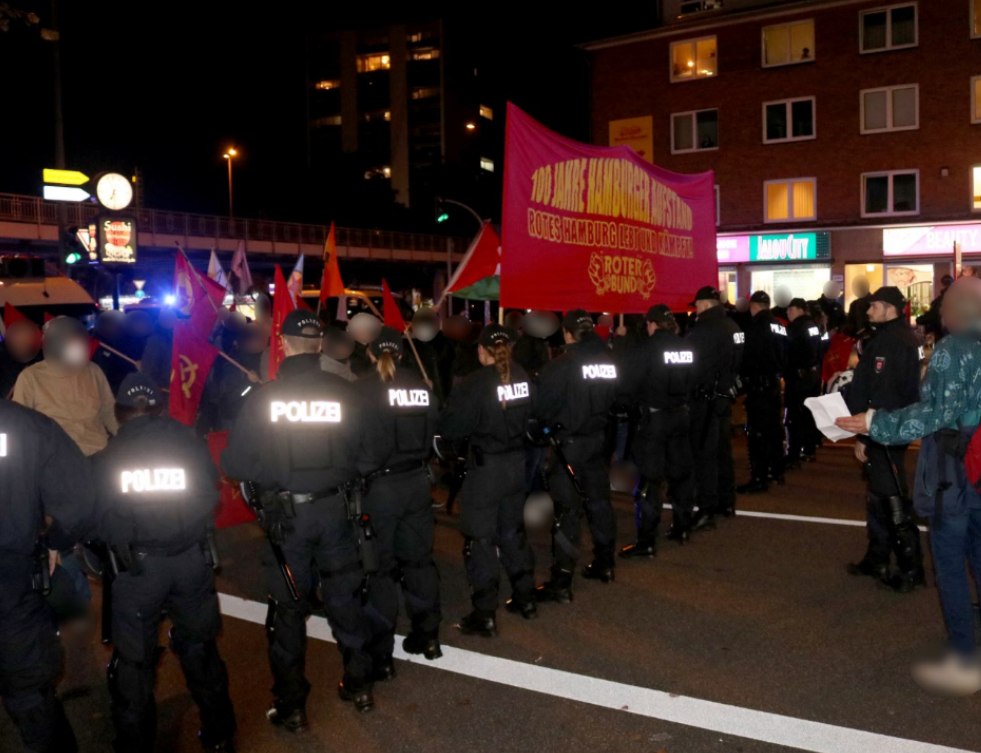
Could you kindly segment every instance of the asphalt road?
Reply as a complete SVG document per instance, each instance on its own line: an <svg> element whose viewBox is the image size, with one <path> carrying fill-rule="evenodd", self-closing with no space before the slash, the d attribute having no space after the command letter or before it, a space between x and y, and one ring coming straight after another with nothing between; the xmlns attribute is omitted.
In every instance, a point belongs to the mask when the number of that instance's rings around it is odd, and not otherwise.
<svg viewBox="0 0 981 753"><path fill-rule="evenodd" d="M862 526L744 515L723 522L717 531L698 534L687 547L665 542L655 561L621 563L611 586L578 581L571 606L543 605L539 619L529 623L501 611L497 639L462 636L449 626L469 609L456 518L439 511L435 556L442 576L446 657L434 663L398 661L399 678L376 688L376 711L360 716L337 699L335 685L341 674L340 657L321 618L313 618L307 667L313 690L308 706L312 729L297 737L270 727L263 714L271 699L262 615L265 590L258 556L264 543L254 525L222 531L219 542L225 565L217 583L227 615L220 647L228 666L239 724L238 747L240 751L578 751L632 753L770 752L799 749L832 753L900 753L981 750L981 697L947 699L925 695L909 678L910 662L942 646L944 632L934 586L903 597L846 574L842 565L863 555L865 536ZM864 509L862 486L850 446L822 449L818 462L788 475L787 484L765 495L739 499L742 511L860 522ZM65 635L68 657L65 677L59 688L83 751L107 750L112 738L104 671L109 655L92 632ZM198 720L174 655L161 660L157 690L161 751L196 751ZM540 579L547 573L549 546L547 530L532 533ZM615 501L624 542L632 535L633 513L629 498L618 495ZM11 723L0 714L0 752L21 750Z"/></svg>

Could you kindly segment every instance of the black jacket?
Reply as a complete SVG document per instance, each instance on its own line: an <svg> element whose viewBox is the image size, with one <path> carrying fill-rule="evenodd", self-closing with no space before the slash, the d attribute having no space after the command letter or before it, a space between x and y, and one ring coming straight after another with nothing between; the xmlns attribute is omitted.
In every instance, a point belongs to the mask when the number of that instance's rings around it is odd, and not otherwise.
<svg viewBox="0 0 981 753"><path fill-rule="evenodd" d="M875 325L874 334L865 344L852 381L845 390L845 400L852 413L864 412L869 409L895 410L919 401L920 365L923 354L917 334L901 317L885 323Z"/></svg>
<svg viewBox="0 0 981 753"><path fill-rule="evenodd" d="M251 392L230 433L228 446L222 455L222 468L230 478L255 482L267 489L306 493L327 492L358 478L357 456L364 427L362 401L349 381L320 370L319 354L305 354L285 358L276 379Z"/></svg>
<svg viewBox="0 0 981 753"><path fill-rule="evenodd" d="M176 554L203 540L219 499L218 483L220 478L204 441L193 436L189 428L170 418L143 416L131 420L121 426L106 448L94 456L98 509L98 538L110 544L123 547L131 543L168 551Z"/></svg>
<svg viewBox="0 0 981 753"><path fill-rule="evenodd" d="M620 390L625 401L646 408L666 409L680 407L688 403L694 376L695 355L691 345L674 333L658 330L639 347L629 349L624 355L620 381Z"/></svg>
<svg viewBox="0 0 981 753"><path fill-rule="evenodd" d="M789 380L808 378L813 370L819 368L822 360L824 345L819 327L810 316L802 315L789 324L787 328L788 343L787 376Z"/></svg>
<svg viewBox="0 0 981 753"><path fill-rule="evenodd" d="M420 376L403 368L398 368L392 382L384 383L376 373L366 375L354 385L364 404L364 426L361 449L358 458L358 467L364 475L414 461L421 463L429 457L438 420L438 406L435 396Z"/></svg>
<svg viewBox="0 0 981 753"><path fill-rule="evenodd" d="M89 464L75 443L54 421L39 413L7 400L0 400L0 499L3 505L3 521L0 525L0 554L28 556L34 551L44 515L50 516L56 520L48 541L52 548L68 548L91 532L95 522L95 495Z"/></svg>
<svg viewBox="0 0 981 753"><path fill-rule="evenodd" d="M745 332L745 347L741 367L741 374L748 389L775 388L786 367L787 351L787 338L786 329L766 310L762 310L753 317Z"/></svg>
<svg viewBox="0 0 981 753"><path fill-rule="evenodd" d="M31 361L24 363L13 358L10 354L5 343L0 342L0 400L6 400L11 393L16 382L21 372L29 366L40 361L42 357L40 351Z"/></svg>
<svg viewBox="0 0 981 753"><path fill-rule="evenodd" d="M602 434L607 426L617 395L618 375L612 354L599 337L594 335L577 343L567 345L565 353L545 365L540 374L535 413L550 427L562 424L564 435L579 436Z"/></svg>
<svg viewBox="0 0 981 753"><path fill-rule="evenodd" d="M727 314L722 305L707 309L699 315L686 340L695 353L695 359L693 380L695 391L713 394L728 394L734 386L742 359L745 337L738 325Z"/></svg>
<svg viewBox="0 0 981 753"><path fill-rule="evenodd" d="M439 433L448 440L457 441L469 438L472 447L490 455L523 449L528 418L532 415L534 395L533 386L525 370L517 363L512 361L510 383L504 386L495 366L485 366L468 376L455 387L440 420Z"/></svg>

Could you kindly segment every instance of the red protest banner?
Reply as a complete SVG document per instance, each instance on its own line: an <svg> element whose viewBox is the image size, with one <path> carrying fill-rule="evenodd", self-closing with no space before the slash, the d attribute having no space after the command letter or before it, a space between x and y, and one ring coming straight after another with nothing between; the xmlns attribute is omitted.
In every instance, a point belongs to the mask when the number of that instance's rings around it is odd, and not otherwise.
<svg viewBox="0 0 981 753"><path fill-rule="evenodd" d="M275 269L274 281L275 291L273 306L272 328L270 342L268 377L269 381L275 379L279 368L285 357L281 337L282 327L289 312L295 309L295 305L287 287L285 279L278 264Z"/></svg>
<svg viewBox="0 0 981 753"><path fill-rule="evenodd" d="M176 300L175 309L190 320L197 334L206 339L211 333L226 293L226 288L216 281L194 269L183 252L179 252L175 263L174 286Z"/></svg>
<svg viewBox="0 0 981 753"><path fill-rule="evenodd" d="M220 460L221 454L228 445L228 431L210 432L207 437L209 454L222 475L219 483L220 497L219 504L215 512L215 527L219 530L255 520L255 515L243 500L238 485L221 471Z"/></svg>
<svg viewBox="0 0 981 753"><path fill-rule="evenodd" d="M646 312L654 303L664 303L676 310L686 309L693 293L703 284L718 285L713 172L685 176L656 167L628 147L600 147L580 143L551 132L509 102L506 130L501 276L501 305L508 307L567 311L574 308L629 313Z"/></svg>
<svg viewBox="0 0 981 753"><path fill-rule="evenodd" d="M386 280L382 279L382 283L384 324L397 330L404 333L406 329L406 324L403 318L400 310L391 292Z"/></svg>
<svg viewBox="0 0 981 753"><path fill-rule="evenodd" d="M198 335L193 324L189 322L176 322L173 332L173 347L169 407L171 418L191 427L195 422L207 377L218 354L218 350Z"/></svg>

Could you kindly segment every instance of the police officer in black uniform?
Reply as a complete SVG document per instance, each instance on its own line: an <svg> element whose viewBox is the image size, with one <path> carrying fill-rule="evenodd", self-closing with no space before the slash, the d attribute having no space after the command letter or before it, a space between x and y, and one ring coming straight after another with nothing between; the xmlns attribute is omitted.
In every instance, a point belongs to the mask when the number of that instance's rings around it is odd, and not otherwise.
<svg viewBox="0 0 981 753"><path fill-rule="evenodd" d="M863 435L856 440L856 454L863 462L868 476L867 514L868 550L861 561L846 567L852 575L867 575L885 582L897 591L906 592L925 583L919 533L913 518L906 481L905 458L908 445L886 447ZM865 345L851 384L846 387L844 397L852 414L872 409L895 410L919 401L920 368L923 352L915 332L904 319L906 300L898 288L886 285L870 296L868 315L875 331ZM890 550L895 552L899 573L889 577Z"/></svg>
<svg viewBox="0 0 981 753"><path fill-rule="evenodd" d="M666 481L673 508L672 525L667 537L682 543L687 543L692 523L693 496L692 483L692 461L688 405L693 375L694 353L691 347L677 335L677 324L668 306L659 304L652 307L646 315L648 338L641 346L626 351L619 386L625 397L638 407L640 415L633 455L644 481L636 494L638 517L638 537L636 542L621 549L620 556L625 558L652 557L656 554L658 528L665 501L664 485Z"/></svg>
<svg viewBox="0 0 981 753"><path fill-rule="evenodd" d="M286 356L275 379L254 392L242 409L222 457L222 466L228 477L255 482L263 492L265 525L272 539L280 543L300 596L294 601L279 570L272 564L267 568L271 610L267 621L275 703L267 715L272 722L296 733L308 727L305 706L310 687L305 675L306 619L310 613L314 569L320 573L325 611L344 661L344 676L338 690L342 700L352 701L360 712L373 708L372 684L373 668L368 646L371 632L362 607L363 570L354 527L345 501L352 487L361 488L357 461L364 423L361 401L348 381L320 369L321 324L310 312L298 310L288 313L281 331Z"/></svg>
<svg viewBox="0 0 981 753"><path fill-rule="evenodd" d="M733 491L731 444L731 403L735 393L735 383L741 360L744 336L737 324L727 316L718 290L709 285L698 290L691 304L696 310L697 318L685 341L695 354L690 420L693 459L698 471L694 476L695 499L699 512L694 524L696 529L713 528L715 514L731 509ZM723 496L727 504L719 505Z"/></svg>
<svg viewBox="0 0 981 753"><path fill-rule="evenodd" d="M614 580L614 550L616 535L616 519L610 501L609 458L604 455L606 432L617 393L617 372L612 355L595 331L592 319L583 309L567 312L562 322L565 352L544 367L539 377L536 416L561 444L561 450L584 494L580 495L557 452L553 450L548 467L548 481L555 508L555 521L552 533L553 562L550 579L536 591L539 601L570 602L572 597L571 587L573 572L579 557L581 517L585 511L593 539L593 561L583 569L583 577L608 583Z"/></svg>
<svg viewBox="0 0 981 753"><path fill-rule="evenodd" d="M367 493L363 502L363 512L371 517L380 552L379 572L368 576L366 614L372 625L373 637L368 649L373 655L376 679L387 679L396 675L392 658L398 609L398 580L401 584L413 630L402 644L407 653L422 654L430 661L442 656L438 633L441 616L438 573L432 555L434 524L430 481L426 465L438 421L437 398L416 373L397 366L402 353L402 334L392 328L383 326L377 339L369 345L369 355L377 367L357 384L365 405L365 419L359 465L366 480Z"/></svg>
<svg viewBox="0 0 981 753"><path fill-rule="evenodd" d="M783 483L784 464L782 408L781 403L781 378L786 366L787 344L786 329L770 314L770 296L764 291L757 291L750 297L750 310L752 319L745 332L745 347L741 367L741 377L747 393L745 404L747 415L748 444L751 475L750 481L736 488L740 494L767 492L771 478L778 483Z"/></svg>
<svg viewBox="0 0 981 753"><path fill-rule="evenodd" d="M463 502L461 525L465 538L464 557L471 588L473 609L457 626L463 633L490 637L496 635L496 614L501 563L511 582L513 596L506 604L507 610L530 620L537 616L534 575L534 558L524 527L524 507L527 494L524 476L524 440L533 405L532 385L525 370L511 358L511 350L518 337L513 330L497 325L483 327L478 342L478 355L483 368L468 376L455 387L440 422L440 435L450 441L470 440L468 468L462 492Z"/></svg>
<svg viewBox="0 0 981 753"><path fill-rule="evenodd" d="M203 441L195 438L187 427L162 414L163 397L146 375L132 372L123 379L116 400L115 413L121 429L108 446L94 457L98 507L98 538L110 547L115 575L111 594L113 655L107 672L116 734L115 750L119 753L138 753L153 749L156 737L156 713L153 689L158 652L157 636L164 612L173 624L170 646L180 661L191 694L200 709L202 725L200 741L207 750L230 751L236 724L228 690L228 677L215 642L221 630L220 608L215 590L209 531L218 497L219 475Z"/></svg>
<svg viewBox="0 0 981 753"><path fill-rule="evenodd" d="M788 317L790 322L787 328L788 347L787 366L785 376L785 395L788 450L785 466L791 468L799 468L802 461L814 462L818 436L812 414L804 405L804 400L820 395L823 348L822 331L811 316L807 302L801 298L794 298L788 306Z"/></svg>
<svg viewBox="0 0 981 753"><path fill-rule="evenodd" d="M95 496L88 465L79 448L53 420L7 400L0 400L0 498L3 502L3 522L0 526L0 696L27 749L40 753L74 753L77 749L75 738L54 688L61 673L63 657L56 626L44 598L44 581L48 571L47 551L69 549L90 531L95 522Z"/></svg>

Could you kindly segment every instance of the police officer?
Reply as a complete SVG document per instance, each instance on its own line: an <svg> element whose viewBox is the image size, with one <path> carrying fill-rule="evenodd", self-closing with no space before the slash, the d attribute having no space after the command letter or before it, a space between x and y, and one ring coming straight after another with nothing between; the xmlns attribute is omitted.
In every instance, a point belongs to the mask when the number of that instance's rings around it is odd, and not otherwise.
<svg viewBox="0 0 981 753"><path fill-rule="evenodd" d="M786 467L799 468L802 461L814 462L817 443L817 432L811 411L804 406L804 400L820 395L823 348L822 332L810 314L807 302L801 298L794 298L788 307L789 324L787 328L788 346L787 365L785 377L785 395L788 448Z"/></svg>
<svg viewBox="0 0 981 753"><path fill-rule="evenodd" d="M740 494L767 492L770 478L783 484L784 462L783 439L783 425L781 411L781 379L786 363L787 340L786 329L770 314L770 296L764 291L757 291L750 297L750 311L752 318L745 331L745 347L741 367L741 377L747 391L746 402L748 441L751 477L749 482L736 488Z"/></svg>
<svg viewBox="0 0 981 753"><path fill-rule="evenodd" d="M466 377L452 392L449 403L440 420L440 435L450 441L470 440L468 469L462 492L464 500L461 525L465 537L464 558L471 589L473 609L457 626L461 632L489 637L496 635L499 575L501 563L511 582L513 596L506 604L507 610L530 620L537 616L534 576L534 558L525 533L523 512L526 496L524 473L524 439L533 401L530 379L524 369L511 358L511 350L518 336L513 330L497 325L483 327L478 340L478 355L482 368Z"/></svg>
<svg viewBox="0 0 981 753"><path fill-rule="evenodd" d="M906 486L905 457L908 445L887 447L862 436L856 440L856 455L864 464L868 476L867 514L868 549L862 561L846 566L850 574L871 576L885 582L898 591L907 592L925 583L918 530L912 518L911 504ZM870 296L868 315L874 329L873 335L866 343L851 383L844 391L846 403L853 414L871 409L896 410L918 401L922 349L916 333L903 318L906 300L898 288L886 285ZM895 552L899 573L889 577L890 550Z"/></svg>
<svg viewBox="0 0 981 753"><path fill-rule="evenodd" d="M413 630L402 644L407 653L424 655L430 661L442 656L438 633L441 616L438 573L432 555L434 524L430 482L426 466L438 420L437 398L416 373L397 366L402 353L402 334L391 327L383 327L377 339L368 346L376 371L363 377L357 385L365 404L365 419L359 465L366 479L367 490L362 511L370 516L380 550L379 572L368 576L366 614L372 625L373 638L368 648L374 659L376 679L387 679L396 675L392 658L398 609L398 580L401 584Z"/></svg>
<svg viewBox="0 0 981 753"><path fill-rule="evenodd" d="M555 521L552 533L553 562L550 579L536 591L539 601L570 602L572 597L571 587L573 571L579 557L581 517L585 511L593 539L593 562L584 568L582 576L608 583L614 580L614 548L616 536L616 519L611 505L608 460L604 455L606 432L617 393L617 370L610 352L594 330L593 322L587 312L578 309L566 313L562 323L565 353L545 366L539 377L536 415L561 444L562 455L571 468L583 493L578 492L565 465L554 450L548 468L549 485L555 506Z"/></svg>
<svg viewBox="0 0 981 753"><path fill-rule="evenodd" d="M714 515L731 509L733 492L731 445L731 401L735 394L735 383L741 360L744 336L737 324L727 316L718 290L708 285L698 290L691 304L696 310L697 319L685 341L694 352L693 392L690 413L692 452L695 465L699 470L694 476L695 498L699 512L693 526L697 529L714 527ZM723 496L726 504L719 505Z"/></svg>
<svg viewBox="0 0 981 753"><path fill-rule="evenodd" d="M364 424L361 403L350 382L320 369L321 324L310 312L298 310L288 313L281 330L285 356L276 379L255 391L243 407L222 457L222 466L229 477L258 483L263 493L265 525L271 538L280 543L300 597L294 601L279 570L271 564L267 569L271 609L267 621L275 703L266 715L273 723L295 733L308 727L305 706L310 687L305 675L306 619L310 613L314 570L319 571L326 614L344 660L344 676L339 686L340 699L353 702L360 712L372 709L372 661L367 649L371 634L361 603L363 572L354 526L348 514L346 496L352 486L361 486L356 461Z"/></svg>
<svg viewBox="0 0 981 753"><path fill-rule="evenodd" d="M95 521L95 496L87 462L78 447L54 421L34 411L6 400L0 400L0 497L3 501L3 522L0 526L0 696L27 749L41 753L74 753L77 749L75 738L54 688L62 670L62 652L57 632L42 593L44 577L48 573L47 550L69 549L89 532Z"/></svg>
<svg viewBox="0 0 981 753"><path fill-rule="evenodd" d="M677 335L677 324L668 306L660 304L651 307L646 316L648 338L641 346L627 351L619 385L625 397L639 407L640 416L633 456L645 481L636 494L638 537L636 542L621 549L620 557L653 557L656 553L658 529L665 500L664 485L666 481L673 508L673 523L667 537L684 544L688 541L694 501L692 490L692 462L688 405L693 375L694 353L690 346Z"/></svg>
<svg viewBox="0 0 981 753"><path fill-rule="evenodd" d="M117 753L153 750L156 737L156 714L153 690L159 626L165 611L172 624L170 647L178 657L190 691L201 712L200 741L207 750L230 751L236 724L228 690L228 677L215 642L222 628L219 604L214 585L209 531L218 496L219 476L203 441L194 438L187 427L162 415L163 397L145 374L132 373L124 377L116 398L115 413L121 429L108 446L94 457L99 516L98 538L110 547L115 575L111 594L113 654L108 672Z"/></svg>

